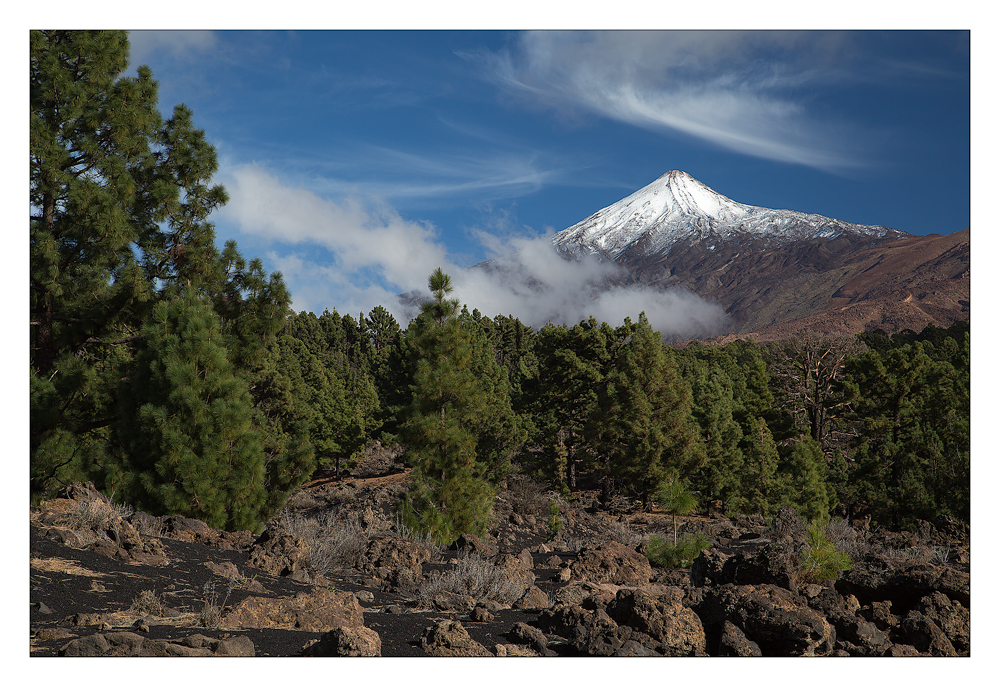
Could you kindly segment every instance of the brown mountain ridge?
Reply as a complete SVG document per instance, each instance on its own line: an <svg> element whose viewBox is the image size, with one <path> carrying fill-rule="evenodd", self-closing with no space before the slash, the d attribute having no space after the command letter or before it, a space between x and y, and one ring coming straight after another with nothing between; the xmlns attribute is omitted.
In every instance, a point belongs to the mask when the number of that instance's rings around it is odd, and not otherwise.
<svg viewBox="0 0 1000 687"><path fill-rule="evenodd" d="M731 318L732 330L716 339L729 340L748 336L760 341L775 341L805 329L823 333L859 333L880 328L890 333L906 329L919 331L929 324L943 327L970 317L970 230L944 235L936 234L878 241L862 240L854 237L808 240L774 248L753 240L710 246L704 241L675 245L665 256L623 255L620 261L635 281L654 287L685 287L709 301L718 303Z"/></svg>

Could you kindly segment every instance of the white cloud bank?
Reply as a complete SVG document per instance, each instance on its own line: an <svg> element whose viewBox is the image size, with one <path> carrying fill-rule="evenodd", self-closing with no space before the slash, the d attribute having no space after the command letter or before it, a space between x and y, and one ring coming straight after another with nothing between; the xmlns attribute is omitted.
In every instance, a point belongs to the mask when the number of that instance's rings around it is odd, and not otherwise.
<svg viewBox="0 0 1000 687"><path fill-rule="evenodd" d="M690 337L716 332L726 321L721 308L685 291L660 292L623 286L606 287L619 268L590 259L567 261L555 253L547 235L528 238L499 236L496 227L478 232L482 242L499 255L491 270L464 268L454 263L433 226L405 220L389 206L353 197L337 203L283 182L270 171L254 164L234 168L221 175L232 200L220 213L220 219L269 247L266 257L272 268L281 271L292 293L294 309L321 312L324 308L357 315L382 304L404 327L413 313L400 304L396 295L416 290L426 292L427 276L438 266L453 277L456 298L486 315L513 315L536 328L548 322L573 324L590 316L615 325L644 311L653 326L665 336Z"/></svg>
<svg viewBox="0 0 1000 687"><path fill-rule="evenodd" d="M808 112L809 87L836 76L830 57L842 39L836 34L781 32L628 31L592 32L562 31L523 33L515 50L485 55L485 67L489 76L511 91L568 114L583 111L649 129L689 135L741 154L828 170L857 166L861 160L860 149L847 150L844 142L852 140L841 123L821 120Z"/></svg>

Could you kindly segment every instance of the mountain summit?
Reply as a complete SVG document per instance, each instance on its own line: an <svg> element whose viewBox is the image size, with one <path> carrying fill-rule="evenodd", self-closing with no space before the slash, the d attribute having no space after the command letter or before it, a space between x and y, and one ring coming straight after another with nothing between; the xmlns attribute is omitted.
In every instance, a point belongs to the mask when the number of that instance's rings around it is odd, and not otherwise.
<svg viewBox="0 0 1000 687"><path fill-rule="evenodd" d="M834 239L843 235L878 240L907 237L906 233L882 226L854 224L818 215L788 210L776 210L738 203L713 190L682 171L675 170L664 174L647 186L555 235L552 242L558 251L565 254L584 252L596 253L613 261L665 255L677 244L707 241L711 250L713 240L728 242L750 239L772 246L813 239Z"/></svg>
<svg viewBox="0 0 1000 687"><path fill-rule="evenodd" d="M905 327L918 331L928 324L944 326L969 317L969 230L947 235L915 236L882 226L859 225L814 214L746 205L723 196L681 171L671 171L630 195L553 236L553 248L566 259L592 256L620 267L613 285L642 288L648 292L687 291L722 308L728 317L730 331L777 338L804 328L830 332L858 332L879 327L891 332Z"/></svg>

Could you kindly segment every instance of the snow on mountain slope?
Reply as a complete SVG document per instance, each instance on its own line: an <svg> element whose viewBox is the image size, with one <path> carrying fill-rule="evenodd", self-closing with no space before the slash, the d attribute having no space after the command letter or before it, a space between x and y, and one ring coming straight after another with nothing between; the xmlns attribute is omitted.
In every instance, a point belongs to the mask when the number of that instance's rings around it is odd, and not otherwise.
<svg viewBox="0 0 1000 687"><path fill-rule="evenodd" d="M675 170L666 173L652 183L582 221L554 235L552 243L562 253L575 253L582 250L616 260L631 246L640 241L644 255L665 255L674 244L715 238L723 242L747 236L780 245L788 242L818 238L835 238L845 233L876 239L905 237L906 233L880 226L859 225L817 215L788 210L775 210L738 203L714 191L684 172Z"/></svg>

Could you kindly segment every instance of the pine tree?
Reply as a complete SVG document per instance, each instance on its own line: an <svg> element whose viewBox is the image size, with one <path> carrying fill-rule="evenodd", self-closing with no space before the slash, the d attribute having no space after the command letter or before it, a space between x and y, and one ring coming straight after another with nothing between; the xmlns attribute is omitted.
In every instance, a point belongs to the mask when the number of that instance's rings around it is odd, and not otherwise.
<svg viewBox="0 0 1000 687"><path fill-rule="evenodd" d="M130 346L151 306L154 287L132 249L148 244L148 227L165 219L178 189L163 178L149 184L157 163L150 146L162 123L156 108L157 86L148 68L140 68L136 77L120 78L130 59L125 32L31 31L30 42L30 323L32 492L51 491L62 483L87 476L107 450L108 428L114 419L114 385L132 359Z"/></svg>
<svg viewBox="0 0 1000 687"><path fill-rule="evenodd" d="M806 434L794 447L782 470L786 488L785 503L794 507L802 516L811 521L828 519L830 508L836 505L836 496L833 487L826 482L826 462L818 441Z"/></svg>
<svg viewBox="0 0 1000 687"><path fill-rule="evenodd" d="M779 506L782 493L777 473L779 464L779 453L771 432L763 418L757 417L752 430L744 435L746 448L742 451L744 459L739 476L739 491L733 505L735 510L747 513L769 514Z"/></svg>
<svg viewBox="0 0 1000 687"><path fill-rule="evenodd" d="M411 489L405 500L403 513L416 527L429 532L440 542L449 542L462 533L484 534L491 510L494 491L483 475L483 466L477 462L477 438L475 429L481 422L486 403L483 392L472 370L472 349L469 334L462 329L458 316L459 301L446 298L453 291L450 278L438 268L428 279L433 299L423 304L421 318L413 327L413 350L416 357L416 369L412 385L413 397L401 435L409 454L408 458L413 466Z"/></svg>
<svg viewBox="0 0 1000 687"><path fill-rule="evenodd" d="M227 358L219 319L208 301L199 297L193 289L186 289L179 298L158 303L148 324L143 329L144 337L138 351L134 377L123 381L121 391L121 415L117 430L124 452L117 476L132 496L136 506L157 514L180 514L201 519L213 527L229 529L257 529L266 510L265 468L260 436L253 426L253 403L244 382Z"/></svg>
<svg viewBox="0 0 1000 687"><path fill-rule="evenodd" d="M712 369L703 364L691 381L693 401L692 415L699 427L706 455L706 462L691 479L707 502L721 500L727 507L739 488L739 477L744 461L743 453L739 446L743 433L734 418L733 384L727 374L719 369Z"/></svg>
<svg viewBox="0 0 1000 687"><path fill-rule="evenodd" d="M492 322L485 318L474 318L464 309L458 320L469 336L472 349L470 367L480 386L484 403L476 428L478 461L484 466L486 479L495 484L506 479L510 472L512 458L524 443L526 436L522 420L513 410L508 370L500 365L497 358L497 351L491 343L483 323L492 328Z"/></svg>
<svg viewBox="0 0 1000 687"><path fill-rule="evenodd" d="M114 450L110 428L117 418L116 395L118 380L130 376L142 326L158 302L176 298L189 286L210 300L220 317L228 357L248 379L251 388L258 389L266 349L283 322L289 299L279 274L266 279L260 261L251 261L249 270L232 241L220 255L209 215L228 200L223 187L209 183L217 168L216 151L193 124L192 111L180 104L165 122L157 110L157 85L148 66L139 66L134 77L123 75L130 58L126 31L32 31L30 37L31 472L33 494L39 496L70 480L88 478L103 486L105 454ZM276 467L290 456L277 449L267 451Z"/></svg>
<svg viewBox="0 0 1000 687"><path fill-rule="evenodd" d="M596 415L589 429L597 450L606 457L605 480L605 499L611 495L608 486L614 478L620 480L650 507L653 494L669 473L688 475L704 457L697 449L697 429L691 418L691 392L679 374L672 358L667 355L658 332L654 332L643 312L633 329L631 339L621 350L601 392Z"/></svg>
<svg viewBox="0 0 1000 687"><path fill-rule="evenodd" d="M662 481L655 491L654 499L665 512L671 515L673 534L673 545L677 547L677 525L676 520L677 516L687 516L697 505L697 498L689 490L685 484L674 476L670 476Z"/></svg>
<svg viewBox="0 0 1000 687"><path fill-rule="evenodd" d="M526 380L524 387L530 424L534 432L533 441L545 448L545 456L541 465L541 472L560 491L576 489L578 477L597 468L596 457L585 434L597 407L598 395L612 360L613 331L606 325L591 318L572 327L547 325L540 330L536 338L537 375Z"/></svg>

